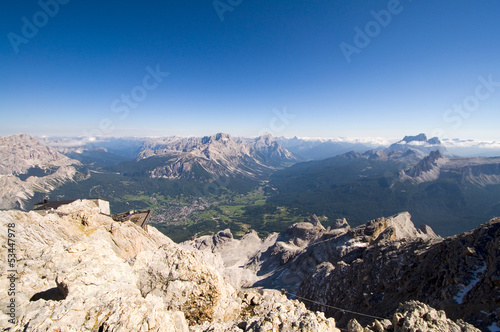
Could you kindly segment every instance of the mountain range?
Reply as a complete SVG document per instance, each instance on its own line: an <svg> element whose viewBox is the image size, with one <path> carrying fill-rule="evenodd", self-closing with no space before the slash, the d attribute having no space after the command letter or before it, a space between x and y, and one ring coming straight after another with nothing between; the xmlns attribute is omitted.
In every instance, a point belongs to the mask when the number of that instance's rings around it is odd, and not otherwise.
<svg viewBox="0 0 500 332"><path fill-rule="evenodd" d="M500 158L457 157L450 153L438 138L427 138L425 134L405 137L389 146L360 152L352 151L330 158L305 162L280 144L283 140L267 135L255 138L235 138L228 134L219 133L203 137L130 138L99 140L80 142L65 138L40 141L26 135L18 135L2 138L3 173L1 180L5 188L2 208L28 209L47 194L52 199L73 199L98 196L109 200L113 211L129 210L130 206L155 209L154 222L173 222L193 220L203 211L215 207L221 200L234 205L236 195L245 195L259 187L265 191L265 204L257 215L248 216L245 222L253 226L266 227L266 215L283 207L291 209L300 215L316 213L330 219L347 218L352 225L359 225L377 216L409 211L417 224L429 223L442 236L472 229L485 219L500 215ZM300 145L301 140L296 138L291 140Z"/></svg>
<svg viewBox="0 0 500 332"><path fill-rule="evenodd" d="M27 135L16 135L3 138L3 148L0 152L4 165L4 169L13 172L2 177L5 190L5 197L2 208L15 208L27 209L47 196L53 200L60 200L99 196L109 200L113 211L128 210L130 204L138 208L150 208L150 204L158 208L168 209L174 199L176 204L193 205L188 210L199 210L208 203L199 201L197 197L213 196L228 191L245 193L254 188L274 171L296 162L297 158L284 148L269 134L256 138L234 138L227 134L220 133L210 136L186 138L175 137L140 139L112 139L105 141L96 141L76 142L71 139L60 138L50 141L41 141Z"/></svg>
<svg viewBox="0 0 500 332"><path fill-rule="evenodd" d="M277 140L287 149L305 161L310 160L322 160L352 151L360 153L370 150L378 150L388 148L393 140L382 138L352 138L346 137L332 138L324 137L326 138L295 137L291 138L281 137L277 137ZM445 146L449 153L456 156L471 157L489 157L500 156L500 142L494 141L467 140L443 138L439 140L441 144ZM408 136L397 143L405 145L405 140L413 141L412 145L419 144L419 138L422 139L423 134L412 136ZM430 147L435 143L431 142L425 143Z"/></svg>
<svg viewBox="0 0 500 332"><path fill-rule="evenodd" d="M408 136L384 149L369 150L363 153L350 152L323 160L296 164L286 169L273 173L270 180L273 194L268 200L275 204L298 208L305 213L323 214L331 218L347 218L352 224L360 224L378 215L386 215L406 211L411 213L418 224L429 223L439 234L450 235L473 228L483 220L500 215L500 158L472 158L456 157L449 153L437 138L428 139L424 134Z"/></svg>
<svg viewBox="0 0 500 332"><path fill-rule="evenodd" d="M227 134L219 133L215 135L198 138L184 138L174 137L146 140L136 160L140 166L143 160L148 159L148 165L152 158L158 163L154 168L145 170L150 177L158 177L171 179L186 178L202 178L226 176L233 176L237 175L254 179L261 178L279 167L296 162L297 158L284 148L270 135L261 136L255 139L235 139Z"/></svg>
<svg viewBox="0 0 500 332"><path fill-rule="evenodd" d="M112 210L126 211L136 208L155 208L156 218L174 218L182 214L186 219L167 222L180 228L207 232L177 245L153 227L143 230L130 223L116 223L88 201L77 200L45 216L17 211L0 211L1 238L7 236L7 225L15 224L19 258L24 263L16 328L27 330L66 329L93 331L128 331L141 324L143 330L206 331L266 330L303 331L337 331L337 326L350 331L382 331L439 330L478 331L471 323L486 331L499 323L500 220L494 216L500 216L500 157L458 157L448 151L439 139L420 135L406 137L391 145L361 152L350 151L331 158L304 162L269 135L253 138L235 138L223 133L195 138L177 137L119 140L74 145L63 139L49 145L26 134L0 138L2 209L28 209L40 195L68 199L97 196L110 200ZM289 222L291 216L311 215L302 222ZM239 237L224 225L238 225ZM9 317L2 311L0 321L3 326ZM152 223L168 235L163 223ZM0 301L6 308L6 295Z"/></svg>

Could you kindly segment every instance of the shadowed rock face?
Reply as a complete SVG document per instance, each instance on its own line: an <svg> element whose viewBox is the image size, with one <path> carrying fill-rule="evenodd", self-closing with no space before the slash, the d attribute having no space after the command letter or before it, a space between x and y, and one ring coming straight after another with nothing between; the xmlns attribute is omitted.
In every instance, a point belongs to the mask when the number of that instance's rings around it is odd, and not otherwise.
<svg viewBox="0 0 500 332"><path fill-rule="evenodd" d="M387 218L375 219L364 225L351 229L346 222L339 222L339 228L329 229L324 229L314 216L304 222L293 225L285 232L277 237L276 242L265 251L253 256L246 267L256 271L260 279L255 285L274 288L284 288L293 293L297 291L301 282L309 277L321 264L340 261L351 262L359 258L366 248L377 243L385 244L389 241L403 240L408 241L432 241L440 239L430 228L422 230L416 229L410 219L410 214L406 212Z"/></svg>
<svg viewBox="0 0 500 332"><path fill-rule="evenodd" d="M344 259L324 263L318 267L314 273L303 281L298 291L298 295L326 304L377 315L387 318L398 308L398 304L410 300L418 300L445 311L450 318L455 319L461 318L484 328L498 319L496 311L500 304L500 221L498 217L470 232L441 240L424 241L393 240L386 242L375 242L361 251L356 259L348 261ZM325 310L326 315L336 317L343 325L351 316L342 314L335 310L312 303L306 303L311 310ZM356 318L365 324L371 320Z"/></svg>

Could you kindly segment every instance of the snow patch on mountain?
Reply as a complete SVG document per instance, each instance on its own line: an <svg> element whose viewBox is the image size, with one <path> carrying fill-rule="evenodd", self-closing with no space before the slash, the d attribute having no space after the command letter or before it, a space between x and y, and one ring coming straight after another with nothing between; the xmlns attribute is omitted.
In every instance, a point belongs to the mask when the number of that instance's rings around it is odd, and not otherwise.
<svg viewBox="0 0 500 332"><path fill-rule="evenodd" d="M473 276L470 282L466 285L454 296L454 300L459 304L463 304L463 302L464 298L469 291L480 281L483 276L485 271L486 271L487 265L486 263L483 263L483 265L473 272L472 275Z"/></svg>

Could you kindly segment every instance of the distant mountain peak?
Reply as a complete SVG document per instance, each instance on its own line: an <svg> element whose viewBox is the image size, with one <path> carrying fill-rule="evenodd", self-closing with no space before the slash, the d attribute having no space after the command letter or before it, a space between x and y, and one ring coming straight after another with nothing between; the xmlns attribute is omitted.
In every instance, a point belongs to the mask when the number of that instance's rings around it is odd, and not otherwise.
<svg viewBox="0 0 500 332"><path fill-rule="evenodd" d="M195 170L214 175L233 175L238 174L246 177L255 178L262 174L266 174L286 163L296 162L296 158L287 150L280 145L272 135L266 134L256 138L234 138L230 135L225 133L218 133L210 136L183 138L165 138L151 139L143 145L143 150L139 153L138 160L144 159L154 156L165 156L172 157L166 161L160 161L158 167L150 171L151 177L164 177L169 178L192 177Z"/></svg>
<svg viewBox="0 0 500 332"><path fill-rule="evenodd" d="M273 144L278 141L276 139L276 138L269 133L265 133L255 139L256 142L260 142L268 145Z"/></svg>
<svg viewBox="0 0 500 332"><path fill-rule="evenodd" d="M428 156L424 158L417 164L405 170L402 170L399 175L399 179L403 181L410 180L416 184L426 182L437 180L440 176L441 168L448 162L447 158L443 156L439 150L435 150L430 152Z"/></svg>
<svg viewBox="0 0 500 332"><path fill-rule="evenodd" d="M426 141L430 144L442 145L440 144L442 144L438 137L434 137L429 139Z"/></svg>
<svg viewBox="0 0 500 332"><path fill-rule="evenodd" d="M224 133L219 133L212 135L203 137L201 143L203 144L207 144L215 141L220 142L226 142L233 141L233 139L231 136L231 135Z"/></svg>
<svg viewBox="0 0 500 332"><path fill-rule="evenodd" d="M395 151L399 151L405 153L412 150L418 154L422 158L428 155L432 151L439 151L442 156L450 157L451 155L446 148L441 142L438 137L435 137L428 139L424 132L415 136L406 136L401 140L389 146L387 150L391 152Z"/></svg>
<svg viewBox="0 0 500 332"><path fill-rule="evenodd" d="M405 136L402 140L398 142L396 142L401 144L408 143L406 144L412 143L416 144L421 143L425 143L431 145L440 145L442 144L438 137L433 137L429 139L427 139L427 137L424 133L420 133L420 134L413 136Z"/></svg>
<svg viewBox="0 0 500 332"><path fill-rule="evenodd" d="M415 136L405 136L402 141L409 143L409 142L418 141L427 141L427 136L423 133L421 133Z"/></svg>
<svg viewBox="0 0 500 332"><path fill-rule="evenodd" d="M6 175L17 174L23 174L33 167L38 167L42 168L66 166L79 164L79 162L71 159L61 154L56 150L47 146L32 136L25 134L17 134L10 136L6 136L0 137L0 156L2 161L0 164L0 174Z"/></svg>

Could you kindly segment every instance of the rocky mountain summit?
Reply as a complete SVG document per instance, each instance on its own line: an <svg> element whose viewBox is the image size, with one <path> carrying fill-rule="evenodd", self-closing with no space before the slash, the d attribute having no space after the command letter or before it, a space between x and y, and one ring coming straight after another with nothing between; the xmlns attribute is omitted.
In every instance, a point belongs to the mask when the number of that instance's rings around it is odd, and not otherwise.
<svg viewBox="0 0 500 332"><path fill-rule="evenodd" d="M75 161L70 159L51 148L45 145L35 138L25 134L16 134L16 135L0 137L0 175L13 175L25 174L31 168L35 167L46 168L66 166L74 165Z"/></svg>
<svg viewBox="0 0 500 332"><path fill-rule="evenodd" d="M234 138L228 134L220 133L211 136L183 138L179 137L156 138L146 140L137 159L138 161L149 159L153 165L147 172L152 177L156 177L173 179L180 178L192 178L203 173L216 176L225 176L240 175L246 177L254 178L271 171L278 167L288 163L296 162L297 160L289 151L284 148L270 135L264 135L254 139L240 138ZM157 160L156 166L153 160Z"/></svg>
<svg viewBox="0 0 500 332"><path fill-rule="evenodd" d="M428 140L425 134L421 133L421 134L413 136L406 136L401 140L389 146L387 150L392 152L395 151L405 152L410 151L414 152L422 158L428 155L433 151L437 151L444 156L450 157L453 155L448 152L446 148L439 139L438 137L434 137L429 139Z"/></svg>
<svg viewBox="0 0 500 332"><path fill-rule="evenodd" d="M342 155L341 156L348 160L359 159L363 159L383 161L394 161L402 164L402 167L414 164L426 157L431 153L437 151L441 156L452 157L452 154L449 153L446 148L437 137L429 139L428 140L426 134L421 134L414 136L406 136L401 140L392 144L386 148L380 148L368 150L362 153L353 151L348 152Z"/></svg>
<svg viewBox="0 0 500 332"><path fill-rule="evenodd" d="M297 291L302 281L315 271L316 267L326 261L339 260L343 259L350 261L358 257L362 249L366 248L371 244L385 240L403 240L407 241L416 240L429 241L442 239L428 227L415 228L408 213L403 213L387 218L381 218L352 229L344 218L336 221L336 228L325 229L315 215L299 223L292 225L283 233L273 233L262 241L255 232L248 233L240 240L235 239L229 230L220 231L213 236L204 236L180 244L185 248L196 249L196 253L203 260L216 266L223 275L229 275L228 281L236 287L242 286L247 287L256 286L279 289L284 288L293 293Z"/></svg>
<svg viewBox="0 0 500 332"><path fill-rule="evenodd" d="M409 181L416 184L435 181L443 178L460 176L460 183L470 183L481 186L500 184L500 158L496 157L484 158L469 158L457 157L448 152L446 148L437 137L427 139L426 134L420 134L415 136L406 136L401 140L391 145L387 149L369 150L362 154L353 152L346 153L343 158L350 159L365 159L383 161L389 160L399 163L400 170L393 180L402 181Z"/></svg>
<svg viewBox="0 0 500 332"><path fill-rule="evenodd" d="M20 208L24 208L25 201L30 198L37 192L46 193L63 184L74 179L77 175L76 167L81 164L77 161L69 158L58 152L54 149L47 146L35 138L24 134L20 134L10 136L0 137L0 185L2 188L0 195L0 209Z"/></svg>
<svg viewBox="0 0 500 332"><path fill-rule="evenodd" d="M379 218L352 229L344 219L337 220L334 227L325 229L315 216L292 226L284 233L271 235L263 241L253 233L249 233L239 240L233 238L229 230L222 231L212 236L205 236L183 243L183 247L191 248L200 259L215 266L225 279L235 287L257 287L283 289L291 296L300 299L311 309L325 312L327 317L335 317L339 325L347 328L350 323L353 331L358 331L350 320L355 319L367 326L365 331L373 330L378 331L392 330L411 331L410 326L425 326L448 331L443 326L450 323L449 330L465 331L474 329L463 322L453 325L445 316L455 319L461 318L484 328L499 319L498 304L499 295L500 263L498 250L500 238L500 219L495 219L473 231L459 236L444 239L438 236L427 226L416 228L411 221L411 216L406 212L387 218ZM367 315L388 318L385 322L350 313L349 311ZM412 317L407 324L401 314L411 312ZM439 312L426 306L430 304L444 312ZM410 302L417 300L423 303Z"/></svg>
<svg viewBox="0 0 500 332"><path fill-rule="evenodd" d="M215 268L199 261L194 254L181 248L151 226L146 231L130 222L119 223L100 213L98 208L92 201L76 201L69 205L62 206L52 214L42 216L34 212L0 211L0 236L2 243L7 244L7 225L15 230L17 262L17 278L15 284L16 318L12 325L6 308L11 299L6 290L0 294L1 309L0 325L13 331L240 331L282 330L287 331L337 331L334 320L325 318L323 314L311 312L300 302L288 299L277 291L253 289L236 289L224 281ZM0 281L1 289L8 290L10 281L3 277ZM0 260L2 271L9 270L6 260ZM7 249L4 244L1 248L1 255L7 258Z"/></svg>

